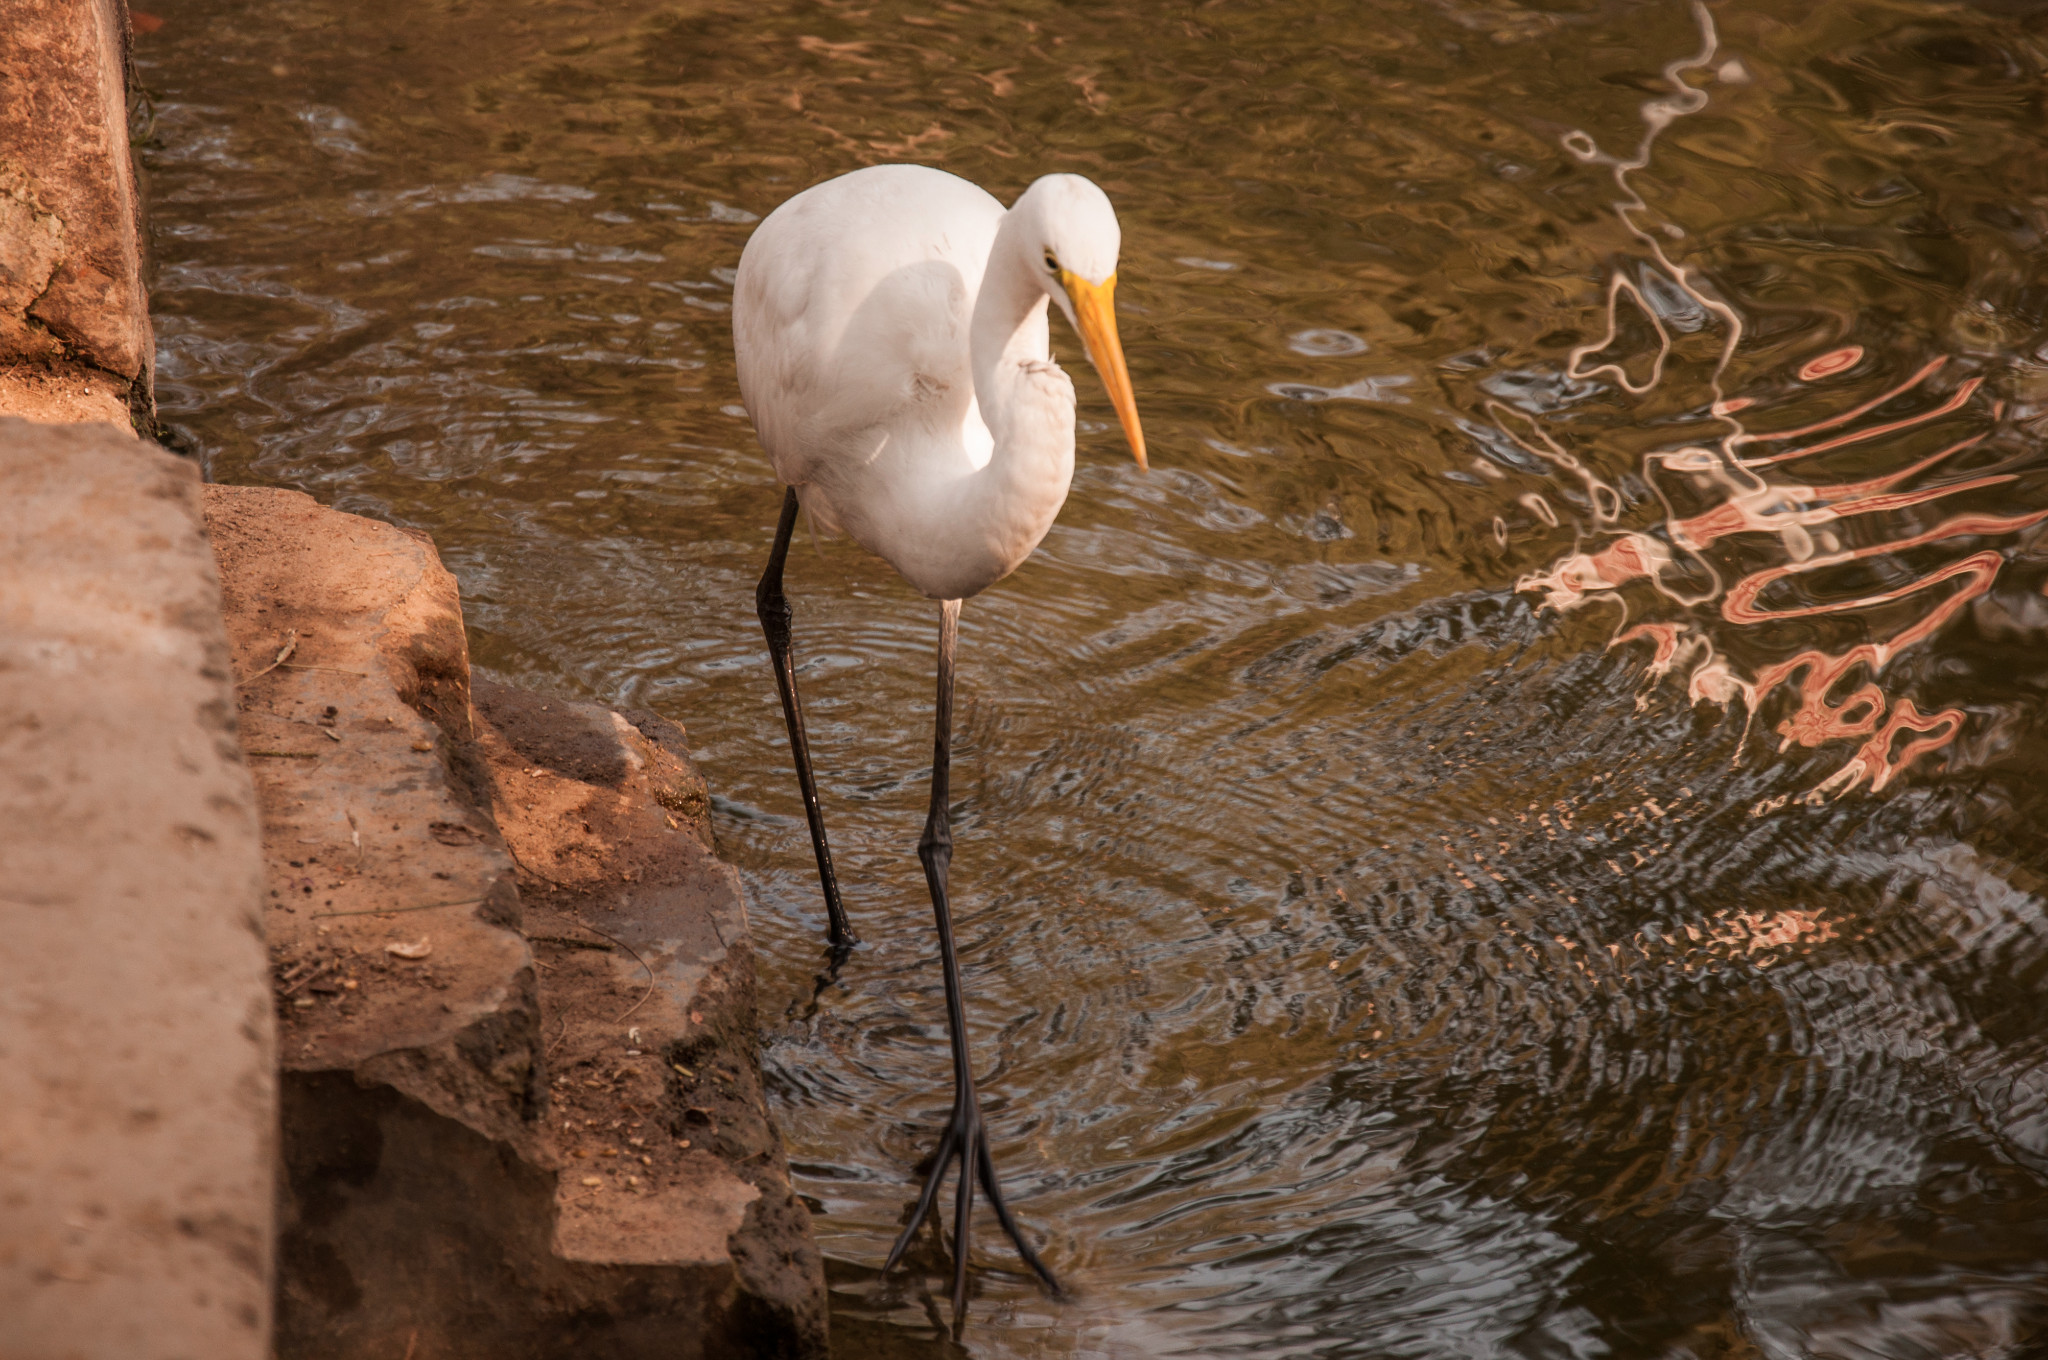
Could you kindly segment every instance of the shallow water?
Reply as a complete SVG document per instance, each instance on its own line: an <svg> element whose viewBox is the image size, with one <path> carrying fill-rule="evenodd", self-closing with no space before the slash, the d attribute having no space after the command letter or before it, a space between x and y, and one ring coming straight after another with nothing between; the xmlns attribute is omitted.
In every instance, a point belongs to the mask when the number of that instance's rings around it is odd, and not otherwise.
<svg viewBox="0 0 2048 1360"><path fill-rule="evenodd" d="M686 724L753 902L772 1093L828 1257L842 1354L940 1353L936 1276L876 1277L949 1096L940 984L918 863L937 612L843 541L793 555L799 658L835 848L865 948L812 1004L824 921L751 597L778 507L731 372L728 283L751 223L805 183L882 159L937 163L1009 197L1045 170L1081 170L1110 190L1125 225L1118 301L1155 470L1138 474L1070 334L1055 335L1082 395L1082 458L1066 511L1032 562L964 610L954 873L976 1050L1012 1198L1077 1296L1044 1299L984 1226L966 1351L976 1356L2023 1356L2048 1336L2047 778L2048 484L2043 25L2024 4L1460 2L1142 6L161 0L137 59L150 90L160 397L170 431L221 480L273 483L433 533L463 585L477 663L501 679L658 710Z"/></svg>

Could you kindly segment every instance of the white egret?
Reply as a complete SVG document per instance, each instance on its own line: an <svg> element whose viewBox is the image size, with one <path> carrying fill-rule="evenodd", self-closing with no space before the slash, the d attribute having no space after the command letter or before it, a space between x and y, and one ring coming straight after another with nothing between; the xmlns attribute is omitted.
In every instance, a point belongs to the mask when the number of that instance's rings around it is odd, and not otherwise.
<svg viewBox="0 0 2048 1360"><path fill-rule="evenodd" d="M1028 1265L1054 1290L1058 1284L1019 1232L999 1190L974 1083L947 894L951 848L948 783L954 659L961 602L1005 577L1041 542L1067 495L1075 462L1073 383L1050 357L1047 303L1056 302L1081 335L1141 469L1146 452L1112 310L1121 231L1106 194L1086 178L1062 173L1038 179L1009 208L967 180L924 166L889 165L863 169L812 187L785 202L759 225L743 252L735 285L733 328L739 380L747 411L786 491L771 557L757 592L837 951L856 943L839 896L812 773L791 656L790 609L781 587L787 551L800 504L824 531L845 531L940 605L936 730L929 813L919 847L937 923L954 1072L954 1105L915 1211L890 1253L885 1270L892 1269L928 1213L953 1161L959 1162L952 1299L956 1319L964 1305L973 1184L977 1174L1000 1223Z"/></svg>

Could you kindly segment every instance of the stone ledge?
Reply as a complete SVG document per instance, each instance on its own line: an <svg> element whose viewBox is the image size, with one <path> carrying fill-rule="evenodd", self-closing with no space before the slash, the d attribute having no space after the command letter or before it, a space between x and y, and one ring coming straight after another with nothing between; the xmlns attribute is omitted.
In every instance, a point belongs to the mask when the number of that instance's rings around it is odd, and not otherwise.
<svg viewBox="0 0 2048 1360"><path fill-rule="evenodd" d="M0 1206L0 1355L132 1360L268 1356L276 1105L272 1032L258 905L261 872L253 791L237 745L214 564L201 528L199 483L191 465L105 425L44 426L0 417L0 770Z"/></svg>

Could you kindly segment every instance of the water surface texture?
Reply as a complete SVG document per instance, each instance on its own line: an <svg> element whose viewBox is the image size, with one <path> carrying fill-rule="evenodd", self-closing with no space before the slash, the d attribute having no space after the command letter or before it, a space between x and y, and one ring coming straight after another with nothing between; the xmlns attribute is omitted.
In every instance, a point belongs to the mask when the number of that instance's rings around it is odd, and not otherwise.
<svg viewBox="0 0 2048 1360"><path fill-rule="evenodd" d="M2021 5L1555 0L1101 4L574 0L166 0L137 57L156 104L150 141L163 417L215 479L297 486L336 506L431 531L462 582L478 665L500 679L662 712L686 724L754 908L772 1093L831 1268L842 1354L943 1354L935 1250L891 1282L876 1275L950 1098L939 974L919 866L937 611L844 541L800 542L791 566L799 655L835 849L865 948L813 999L825 924L752 597L779 505L732 375L729 283L752 223L806 183L885 159L940 164L1010 199L1040 172L1082 171L1110 191L1125 225L1118 301L1154 470L1139 474L1071 334L1054 340L1082 395L1080 466L1063 516L1032 561L964 609L954 871L975 1047L1012 1201L1076 1296L1042 1297L984 1223L966 1351L975 1356L2021 1357L2048 1343L2048 731L2044 76L2048 29Z"/></svg>

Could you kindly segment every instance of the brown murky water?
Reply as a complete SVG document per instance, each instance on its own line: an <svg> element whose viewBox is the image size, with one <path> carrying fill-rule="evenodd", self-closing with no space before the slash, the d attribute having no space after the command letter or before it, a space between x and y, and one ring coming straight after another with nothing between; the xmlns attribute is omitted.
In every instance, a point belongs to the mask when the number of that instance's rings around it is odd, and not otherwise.
<svg viewBox="0 0 2048 1360"><path fill-rule="evenodd" d="M949 1094L938 974L918 865L936 612L842 541L794 557L799 647L835 843L866 947L812 1006L823 921L752 601L778 497L736 402L727 288L750 224L798 187L867 162L914 157L1012 194L1053 168L1094 175L1124 216L1123 327L1156 470L1133 469L1093 377L1083 376L1083 462L1061 521L1031 563L964 611L958 884L974 1030L1007 1182L1077 1298L1045 1300L991 1247L964 1346L973 1356L2027 1356L2048 1342L2048 730L2048 461L2045 24L2028 4L1415 0L1130 5L163 0L137 55L156 100L153 170L161 395L168 424L218 479L277 483L433 533L464 584L478 662L501 678L660 710L687 724L753 896L773 1092L832 1267L842 1353L940 1352L927 1276L875 1277Z"/></svg>

